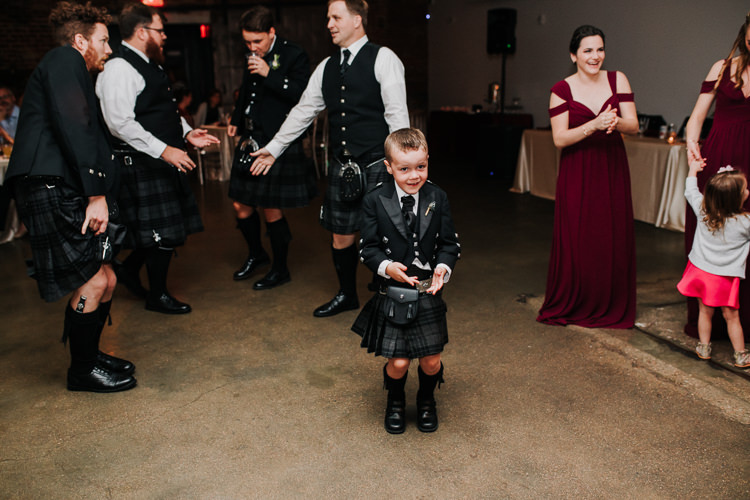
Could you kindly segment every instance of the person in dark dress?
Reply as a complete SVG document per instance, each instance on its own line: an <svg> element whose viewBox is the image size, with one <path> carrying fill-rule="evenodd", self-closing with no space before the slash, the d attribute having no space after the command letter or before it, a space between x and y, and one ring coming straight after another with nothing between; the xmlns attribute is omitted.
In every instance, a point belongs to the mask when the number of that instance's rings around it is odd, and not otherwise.
<svg viewBox="0 0 750 500"><path fill-rule="evenodd" d="M261 243L261 222L257 207L262 207L273 256L273 263L269 272L252 286L256 290L267 290L290 281L291 277L286 263L291 233L282 209L307 206L316 193L316 182L312 161L304 156L301 137L294 141L278 160L278 167L265 176L252 176L249 170L252 159L249 155L254 150L247 146L254 140L257 147L265 146L278 130L291 109L298 101L308 81L310 68L307 54L299 46L280 37L274 29L272 11L259 5L244 13L240 22L243 41L248 49L247 66L237 103L228 130L228 136L241 135L235 152L229 186L229 193L237 218L237 225L248 246L248 257L232 277L236 280L245 280L259 267L268 264L269 258Z"/></svg>
<svg viewBox="0 0 750 500"><path fill-rule="evenodd" d="M686 126L687 149L690 159L702 159L706 166L697 176L699 189L703 191L706 183L720 168L730 165L750 178L750 43L749 37L750 18L748 14L726 59L720 60L713 65L701 87L700 94ZM744 331L750 331L750 280L740 280L740 320ZM698 338L698 319L699 311L696 299L687 298L687 322L684 329L688 335ZM697 222L692 210L686 209L685 247L686 256L691 252ZM713 124L704 145L699 144L702 127L710 109L715 102ZM713 315L714 338L727 338L726 323L721 315ZM750 201L745 201L744 209L750 212Z"/></svg>
<svg viewBox="0 0 750 500"><path fill-rule="evenodd" d="M119 17L119 26L123 40L119 54L107 63L96 84L104 118L112 134L119 140L114 149L122 167L122 185L119 195L121 214L128 231L125 247L133 249L118 271L118 278L133 292L144 297L146 310L169 314L185 314L192 310L189 305L174 298L167 289L167 275L174 248L184 244L188 235L202 231L203 227L196 201L185 174L196 166L186 151L186 141L199 148L220 142L202 129L193 129L181 118L173 95L170 81L161 65L164 61L163 46L166 39L162 15L155 8L133 2L124 7ZM145 262L150 283L148 292L141 286L138 272Z"/></svg>
<svg viewBox="0 0 750 500"><path fill-rule="evenodd" d="M342 193L342 175L345 153L350 154L353 160L363 170L367 186L372 187L389 178L384 162L383 144L388 133L409 126L409 122L403 64L393 51L370 42L365 32L367 20L368 4L363 0L328 0L328 27L333 42L339 48L334 55L323 60L314 71L299 102L291 111L274 138L263 148L253 154L256 158L251 168L253 175L266 175L277 157L306 130L320 112L326 109L328 113L330 140L333 159L328 171L328 183L319 219L322 226L332 233L332 257L340 288L333 298L313 311L314 317L328 317L360 307L356 289L356 273L359 261L356 240L361 214L361 199L345 199Z"/></svg>
<svg viewBox="0 0 750 500"><path fill-rule="evenodd" d="M136 385L134 364L99 351L99 341L110 311L116 278L111 266L112 249L124 229L110 220L116 211L114 197L118 179L118 166L113 157L108 131L101 119L90 72L100 72L110 51L107 25L111 19L106 10L62 1L53 9L49 18L60 46L49 51L34 70L28 82L18 124L16 148L10 160L6 180L12 186L20 215L29 232L33 258L33 274L43 299L51 303L71 293L65 309L63 341L70 343L71 363L67 376L67 388L74 391L115 392L130 389Z"/></svg>
<svg viewBox="0 0 750 500"><path fill-rule="evenodd" d="M460 256L460 246L454 226L446 193L428 181L428 147L424 135L417 129L407 128L390 133L385 143L386 166L393 179L389 179L370 191L363 200L360 257L364 264L378 276L378 290L363 308L351 329L362 337L361 348L389 359L383 370L384 384L388 394L384 425L388 433L399 434L405 430L405 385L411 360L418 359L417 427L421 432L433 432L439 427L433 389L444 380L441 354L448 339L446 316L447 308L442 298L442 286L449 280ZM399 297L408 292L416 294L414 304L404 305L417 311L409 318L409 308L404 322L388 297Z"/></svg>
<svg viewBox="0 0 750 500"><path fill-rule="evenodd" d="M630 328L634 326L636 305L636 285L634 227L628 162L621 134L635 134L638 130L638 119L629 82L623 73L603 71L601 67L605 57L603 32L592 26L582 26L575 30L570 45L571 58L577 69L576 73L557 83L551 90L550 111L552 132L555 145L562 150L556 192L554 231L544 303L539 312L538 321L554 325L574 324L587 327Z"/></svg>

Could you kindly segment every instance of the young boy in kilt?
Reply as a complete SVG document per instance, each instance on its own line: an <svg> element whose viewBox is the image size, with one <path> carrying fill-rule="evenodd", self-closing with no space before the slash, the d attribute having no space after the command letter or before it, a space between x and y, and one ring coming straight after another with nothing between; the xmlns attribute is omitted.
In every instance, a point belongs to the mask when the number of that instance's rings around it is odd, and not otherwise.
<svg viewBox="0 0 750 500"><path fill-rule="evenodd" d="M364 197L361 225L360 258L378 277L379 289L364 307L351 329L362 337L361 347L388 359L384 369L384 381L388 394L384 425L388 433L399 434L405 430L405 385L411 360L418 358L419 389L417 393L417 426L421 432L433 432L439 427L434 392L436 385L444 382L441 353L448 340L445 303L442 299L442 287L449 279L460 253L460 246L454 226L446 193L428 180L428 145L421 131L410 127L392 132L385 141L386 169L394 178L377 186ZM408 324L396 324L393 309L396 305L389 301L388 292L396 292L399 288L417 291L416 313Z"/></svg>

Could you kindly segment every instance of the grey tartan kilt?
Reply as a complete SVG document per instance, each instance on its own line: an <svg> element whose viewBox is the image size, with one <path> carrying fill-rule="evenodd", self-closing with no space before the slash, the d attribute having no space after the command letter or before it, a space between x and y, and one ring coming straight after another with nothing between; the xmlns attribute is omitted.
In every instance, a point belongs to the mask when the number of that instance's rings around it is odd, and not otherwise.
<svg viewBox="0 0 750 500"><path fill-rule="evenodd" d="M127 248L146 248L155 246L172 247L183 245L188 235L202 231L203 225L196 201L186 175L181 173L174 167L159 159L155 159L140 152L130 157L133 163L129 166L124 159L129 156L118 154L121 166L121 184L119 200L121 222L129 229L124 245Z"/></svg>
<svg viewBox="0 0 750 500"><path fill-rule="evenodd" d="M329 166L328 183L320 214L320 223L326 229L336 234L351 234L356 232L360 229L361 207L361 199L354 202L343 201L340 196L340 174L342 166L335 158ZM392 178L386 169L383 158L366 169L366 191L373 188L378 184ZM368 163L358 163L364 169Z"/></svg>
<svg viewBox="0 0 750 500"><path fill-rule="evenodd" d="M387 358L405 358L414 359L430 355L441 353L448 342L448 336L446 316L447 307L440 294L436 295L425 294L419 296L419 313L412 323L406 326L395 326L388 322L382 310L386 297L380 293L376 293L364 306L351 329L362 337L361 347L366 348L367 352Z"/></svg>
<svg viewBox="0 0 750 500"><path fill-rule="evenodd" d="M98 256L101 245L100 236L95 236L90 230L81 235L81 229L84 222L87 199L68 186L60 179L31 177L17 180L14 184L15 198L19 214L29 233L34 267L32 276L36 279L40 295L46 302L54 302L74 291L90 280L101 269L102 261Z"/></svg>
<svg viewBox="0 0 750 500"><path fill-rule="evenodd" d="M305 157L301 142L295 142L280 156L266 175L253 176L240 166L239 161L241 154L236 148L229 183L229 198L249 206L268 208L294 208L307 206L312 198L317 195L317 184L312 159Z"/></svg>

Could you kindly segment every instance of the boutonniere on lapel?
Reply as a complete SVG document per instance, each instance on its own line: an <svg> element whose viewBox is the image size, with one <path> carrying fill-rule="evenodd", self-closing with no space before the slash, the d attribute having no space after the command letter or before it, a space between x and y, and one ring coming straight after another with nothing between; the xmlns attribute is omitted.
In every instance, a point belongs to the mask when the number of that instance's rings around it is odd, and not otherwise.
<svg viewBox="0 0 750 500"><path fill-rule="evenodd" d="M436 205L435 201L431 201L426 210L425 215L426 216L433 210L435 209Z"/></svg>
<svg viewBox="0 0 750 500"><path fill-rule="evenodd" d="M274 70L277 70L280 66L280 55L278 54L274 54L274 56L273 60L271 64L271 68Z"/></svg>

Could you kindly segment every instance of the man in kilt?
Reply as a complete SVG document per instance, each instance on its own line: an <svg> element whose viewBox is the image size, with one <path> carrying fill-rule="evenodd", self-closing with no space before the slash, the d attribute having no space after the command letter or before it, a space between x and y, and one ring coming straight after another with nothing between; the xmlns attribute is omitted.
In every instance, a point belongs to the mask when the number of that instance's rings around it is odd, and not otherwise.
<svg viewBox="0 0 750 500"><path fill-rule="evenodd" d="M406 128L390 134L385 143L386 167L393 177L368 193L363 200L360 255L364 264L379 276L379 289L363 308L351 329L362 337L361 347L389 360L382 370L388 395L384 426L389 433L398 434L405 430L405 385L411 359L419 358L419 389L417 393L417 426L421 432L433 432L439 427L433 389L443 381L442 351L448 340L445 303L442 299L442 286L447 282L460 255L460 247L445 192L428 181L428 148L424 135L418 129ZM413 303L394 303L389 297L401 298L413 292ZM406 316L399 313L399 307L406 308Z"/></svg>
<svg viewBox="0 0 750 500"><path fill-rule="evenodd" d="M356 286L356 271L358 263L358 253L355 241L361 214L361 199L346 201L341 192L344 151L348 152L365 173L367 185L371 187L389 178L383 162L383 142L389 132L409 126L403 65L392 50L369 42L365 32L368 8L365 0L328 0L328 27L334 44L340 47L336 54L322 61L314 71L300 101L292 110L277 134L264 148L252 155L257 157L251 168L253 175L265 175L287 146L302 134L323 108L328 110L330 141L334 159L328 173L328 184L320 214L321 225L332 233L332 256L339 283L339 291L331 300L314 310L314 317L329 317L344 311L359 308Z"/></svg>
<svg viewBox="0 0 750 500"><path fill-rule="evenodd" d="M67 389L76 391L115 392L130 389L136 385L133 363L99 352L99 340L109 314L116 278L111 266L112 248L123 228L109 221L116 211L114 196L118 178L118 167L113 157L108 131L101 120L90 72L100 72L110 51L107 25L111 19L106 10L70 2L61 2L52 11L49 18L56 40L60 45L47 53L33 72L27 85L18 125L15 146L6 177L13 190L21 218L29 231L33 258L33 272L42 298L49 302L56 301L72 292L65 308L63 342L69 339L71 363L67 376Z"/></svg>
<svg viewBox="0 0 750 500"><path fill-rule="evenodd" d="M196 166L185 151L185 141L197 147L204 147L220 141L201 129L192 129L180 115L172 94L171 83L161 65L164 61L163 46L166 39L163 16L155 8L132 2L124 7L119 17L119 26L123 41L119 54L107 63L96 84L96 92L100 99L104 118L111 132L121 142L114 147L122 169L122 186L119 197L122 218L129 231L124 246L134 249L118 270L118 277L130 290L146 299L145 306L147 310L170 314L190 313L191 307L173 297L167 290L167 274L174 248L183 244L189 234L202 231L203 226L195 199L185 174ZM148 293L141 285L137 274L145 261L149 283Z"/></svg>
<svg viewBox="0 0 750 500"><path fill-rule="evenodd" d="M316 193L316 181L311 160L305 157L300 138L294 141L278 160L278 167L265 176L252 176L249 170L253 149L248 147L254 141L258 147L266 144L276 133L292 107L297 103L309 79L309 58L302 48L276 35L271 10L262 6L256 6L244 13L240 21L242 39L249 51L241 89L228 132L232 137L239 133L241 138L235 153L229 187L229 197L234 200L233 205L237 218L237 225L248 245L248 257L232 277L236 280L246 280L255 269L268 263L269 258L261 243L261 225L257 207L263 208L273 256L273 263L269 272L252 286L256 290L270 289L290 281L287 258L291 233L282 209L307 206Z"/></svg>

